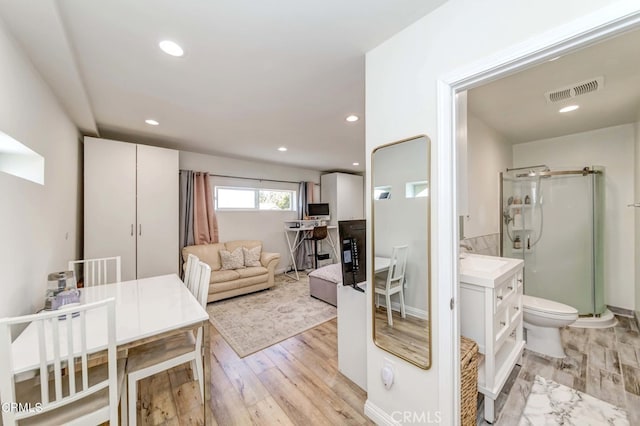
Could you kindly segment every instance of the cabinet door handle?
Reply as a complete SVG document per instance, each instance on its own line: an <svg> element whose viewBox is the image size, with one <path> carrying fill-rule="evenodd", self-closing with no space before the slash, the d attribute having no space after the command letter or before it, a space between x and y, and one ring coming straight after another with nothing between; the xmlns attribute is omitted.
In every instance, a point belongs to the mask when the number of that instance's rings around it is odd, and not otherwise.
<svg viewBox="0 0 640 426"><path fill-rule="evenodd" d="M142 228L140 223L139 225L139 234L141 237L142 233Z"/></svg>
<svg viewBox="0 0 640 426"><path fill-rule="evenodd" d="M497 296L497 299L501 301L502 299L503 301L503 296Z"/></svg>
<svg viewBox="0 0 640 426"><path fill-rule="evenodd" d="M519 306L515 306L514 309L517 311L519 311L520 307L519 309Z"/></svg>
<svg viewBox="0 0 640 426"><path fill-rule="evenodd" d="M523 279L521 278L520 277L517 281L519 282L517 283L523 283Z"/></svg>
<svg viewBox="0 0 640 426"><path fill-rule="evenodd" d="M133 236L134 234L134 224L131 224L131 226L130 235Z"/></svg>
<svg viewBox="0 0 640 426"><path fill-rule="evenodd" d="M508 288L507 286L508 290L513 290L513 286L508 286Z"/></svg>
<svg viewBox="0 0 640 426"><path fill-rule="evenodd" d="M506 322L502 321L501 320L500 325L504 327L505 325L506 327Z"/></svg>

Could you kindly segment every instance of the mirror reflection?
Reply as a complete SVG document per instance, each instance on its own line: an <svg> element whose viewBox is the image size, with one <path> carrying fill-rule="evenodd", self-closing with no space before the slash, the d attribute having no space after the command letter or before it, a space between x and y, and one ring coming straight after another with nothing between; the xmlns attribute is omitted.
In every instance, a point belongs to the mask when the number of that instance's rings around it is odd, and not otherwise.
<svg viewBox="0 0 640 426"><path fill-rule="evenodd" d="M431 368L430 345L430 269L429 236L430 208L430 141L425 135L376 148L372 155L372 217L375 290L373 294L373 330L375 343L383 349L424 369Z"/></svg>

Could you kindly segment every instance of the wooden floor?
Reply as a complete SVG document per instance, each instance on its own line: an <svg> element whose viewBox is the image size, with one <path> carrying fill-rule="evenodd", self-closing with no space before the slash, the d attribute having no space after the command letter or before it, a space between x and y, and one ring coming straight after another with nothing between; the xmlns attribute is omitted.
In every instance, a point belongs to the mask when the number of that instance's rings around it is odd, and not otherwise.
<svg viewBox="0 0 640 426"><path fill-rule="evenodd" d="M396 353L403 358L420 365L430 365L430 357L429 353L430 349L428 321L407 314L405 319L401 317L400 312L392 311L393 326L388 326L387 312L385 307L379 306L375 312L375 339L378 346L385 348L390 348L392 352Z"/></svg>
<svg viewBox="0 0 640 426"><path fill-rule="evenodd" d="M211 325L211 402L208 423L222 425L346 425L374 424L363 415L366 393L339 372L337 364L337 324L335 319L247 357L240 359L215 328ZM146 425L204 425L198 385L192 379L189 367L185 365L140 381L138 423Z"/></svg>

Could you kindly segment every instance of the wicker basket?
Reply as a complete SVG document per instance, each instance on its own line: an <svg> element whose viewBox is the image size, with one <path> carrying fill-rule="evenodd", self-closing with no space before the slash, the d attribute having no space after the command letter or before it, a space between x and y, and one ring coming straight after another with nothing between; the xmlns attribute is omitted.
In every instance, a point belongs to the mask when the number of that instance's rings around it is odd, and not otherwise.
<svg viewBox="0 0 640 426"><path fill-rule="evenodd" d="M472 426L476 424L477 410L477 393L478 371L478 346L474 341L465 337L461 336L461 342L460 346L461 354L461 385L460 390L461 394L460 398L461 402L461 426Z"/></svg>

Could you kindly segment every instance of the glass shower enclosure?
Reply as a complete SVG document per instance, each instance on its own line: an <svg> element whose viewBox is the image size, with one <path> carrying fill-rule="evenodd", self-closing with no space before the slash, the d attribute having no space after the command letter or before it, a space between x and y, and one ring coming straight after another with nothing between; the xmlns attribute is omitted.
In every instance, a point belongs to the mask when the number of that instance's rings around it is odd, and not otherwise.
<svg viewBox="0 0 640 426"><path fill-rule="evenodd" d="M602 236L604 205L604 195L603 168L595 166L574 170L551 170L545 166L510 169L500 175L501 189L500 211L501 225L501 256L524 259L524 294L545 298L575 307L582 316L598 316L606 310L604 299L603 246Z"/></svg>

